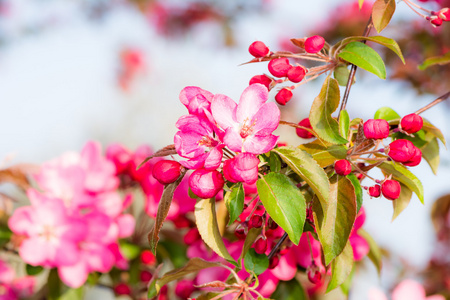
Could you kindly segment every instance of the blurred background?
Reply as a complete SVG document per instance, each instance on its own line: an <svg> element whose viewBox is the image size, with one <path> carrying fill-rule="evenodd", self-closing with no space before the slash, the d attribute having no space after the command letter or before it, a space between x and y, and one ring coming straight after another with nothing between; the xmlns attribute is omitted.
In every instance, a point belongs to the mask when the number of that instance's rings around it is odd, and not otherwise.
<svg viewBox="0 0 450 300"><path fill-rule="evenodd" d="M70 150L80 150L87 140L97 140L105 146L117 141L134 150L140 144L149 144L155 150L173 143L176 120L187 112L177 97L184 86L198 86L213 93L225 94L237 101L252 76L267 72L267 62L238 66L252 58L246 49L255 40L264 41L271 50L291 50L290 38L300 38L316 34L322 35L331 43L345 36L362 34L370 13L371 2L366 2L361 11L353 1L323 0L314 1L276 0L191 1L182 0L0 0L0 158L2 167L21 162L41 163ZM449 23L435 29L405 6L399 3L390 27L382 34L398 41L407 60L406 66L388 52L377 48L387 61L389 79L384 81L362 70L358 70L347 108L351 118L370 119L379 107L389 106L402 115L413 112L449 90L450 65L436 66L420 72L416 67L427 57L441 55L450 49ZM406 278L424 279L424 272L436 250L436 237L430 217L431 206L437 198L450 192L450 152L441 145L441 163L436 176L425 162L413 170L425 186L425 206L414 196L406 210L392 223L392 202L382 199L365 199L367 219L365 228L386 251L387 258L380 280L374 266L368 262L358 270L350 299L365 299L369 289L376 286L388 292L399 280ZM282 108L282 120L297 122L308 116L311 103L320 90L322 78L295 90L294 99ZM442 103L422 115L443 131L445 138L450 139L449 104ZM279 128L280 140L296 145L306 141L297 137L291 128ZM429 9L438 10L448 1L420 3ZM271 102L277 92L273 90L270 94Z"/></svg>

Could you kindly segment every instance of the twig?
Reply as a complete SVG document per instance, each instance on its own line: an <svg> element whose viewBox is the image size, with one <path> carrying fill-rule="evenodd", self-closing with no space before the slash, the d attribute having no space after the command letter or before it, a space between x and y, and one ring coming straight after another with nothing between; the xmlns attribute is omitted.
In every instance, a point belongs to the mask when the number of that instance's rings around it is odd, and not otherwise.
<svg viewBox="0 0 450 300"><path fill-rule="evenodd" d="M273 256L274 256L278 249L281 245L286 239L288 236L289 235L285 232L283 235L271 251L268 256L269 261Z"/></svg>
<svg viewBox="0 0 450 300"><path fill-rule="evenodd" d="M434 101L430 103L424 107L416 111L415 114L420 114L425 111L437 104L444 101L450 97L450 91L448 92L434 100Z"/></svg>
<svg viewBox="0 0 450 300"><path fill-rule="evenodd" d="M352 64L352 65L348 79L344 94L339 113L346 108L346 106L348 99L350 91L355 75L357 67L356 65ZM370 17L365 29L363 36L366 37L368 36L373 25L372 21L372 17ZM365 39L362 43L366 43Z"/></svg>

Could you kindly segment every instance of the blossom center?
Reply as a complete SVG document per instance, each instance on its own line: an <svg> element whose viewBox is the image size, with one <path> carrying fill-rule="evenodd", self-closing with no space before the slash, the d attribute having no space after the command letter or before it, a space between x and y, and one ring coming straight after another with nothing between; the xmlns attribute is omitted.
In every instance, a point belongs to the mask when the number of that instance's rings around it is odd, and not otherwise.
<svg viewBox="0 0 450 300"><path fill-rule="evenodd" d="M210 137L208 136L203 136L202 139L199 140L198 143L200 146L204 146L206 147L213 148L217 146L218 142Z"/></svg>
<svg viewBox="0 0 450 300"><path fill-rule="evenodd" d="M247 124L248 122L248 117L244 122L240 130L240 136L245 139L245 138L249 136L253 133L254 129L253 128L256 123L256 119L253 123Z"/></svg>
<svg viewBox="0 0 450 300"><path fill-rule="evenodd" d="M54 228L53 227L48 225L44 225L43 228L43 230L41 234L47 241L53 240L51 239L55 238Z"/></svg>

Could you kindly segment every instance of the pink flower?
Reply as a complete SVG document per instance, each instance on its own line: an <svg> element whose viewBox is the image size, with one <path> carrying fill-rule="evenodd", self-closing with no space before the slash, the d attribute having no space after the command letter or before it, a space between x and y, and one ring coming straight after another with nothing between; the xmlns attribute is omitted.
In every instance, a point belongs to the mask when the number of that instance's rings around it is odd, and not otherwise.
<svg viewBox="0 0 450 300"><path fill-rule="evenodd" d="M225 177L228 181L235 182L244 182L248 184L254 184L258 178L258 168L259 160L256 155L249 153L240 153L233 158L229 159L224 162L223 171Z"/></svg>
<svg viewBox="0 0 450 300"><path fill-rule="evenodd" d="M223 187L225 182L223 178L222 174L215 170L198 169L191 174L189 178L189 186L194 194L199 197L204 199L211 198L217 195L217 194Z"/></svg>
<svg viewBox="0 0 450 300"><path fill-rule="evenodd" d="M27 298L32 296L35 283L35 278L31 276L27 276L19 278L15 278L16 275L13 269L7 264L4 261L0 260L0 300L16 300L20 298Z"/></svg>
<svg viewBox="0 0 450 300"><path fill-rule="evenodd" d="M70 265L78 261L80 254L77 244L85 238L87 227L80 219L69 216L63 203L60 199L51 198L40 194L34 190L28 190L28 196L31 202L32 206L22 207L16 210L8 222L10 229L16 234L25 236L26 238L19 247L19 254L25 262L35 266L38 265L50 267Z"/></svg>
<svg viewBox="0 0 450 300"><path fill-rule="evenodd" d="M445 297L441 295L434 295L426 297L425 290L421 284L412 280L408 279L403 281L396 286L392 293L392 300L445 300ZM386 296L383 292L378 289L372 288L369 292L369 300L387 300Z"/></svg>
<svg viewBox="0 0 450 300"><path fill-rule="evenodd" d="M175 149L180 156L190 159L187 161L181 161L180 163L187 168L194 169L204 168L214 170L221 164L223 154L222 151L223 146L216 136L217 134L213 129L212 123L205 118L192 115L187 115L182 117L177 121L176 125L179 130L174 137Z"/></svg>
<svg viewBox="0 0 450 300"><path fill-rule="evenodd" d="M366 217L364 208L362 206L356 218L349 240L353 250L354 261L358 261L360 260L364 257L369 253L370 247L366 240L358 234L358 230L363 226Z"/></svg>
<svg viewBox="0 0 450 300"><path fill-rule="evenodd" d="M179 98L182 104L186 106L190 114L195 115L202 117L206 117L207 119L212 120L210 109L212 99L214 95L211 93L198 87L188 86L183 89L180 93Z"/></svg>
<svg viewBox="0 0 450 300"><path fill-rule="evenodd" d="M227 147L236 152L247 152L255 154L259 154L267 152L275 147L278 137L271 134L278 126L280 118L280 112L275 103L265 103L268 99L268 92L267 88L260 84L253 84L246 88L241 96L239 104L237 104L231 99L224 95L215 95L211 105L212 114L219 127L226 132L223 139Z"/></svg>

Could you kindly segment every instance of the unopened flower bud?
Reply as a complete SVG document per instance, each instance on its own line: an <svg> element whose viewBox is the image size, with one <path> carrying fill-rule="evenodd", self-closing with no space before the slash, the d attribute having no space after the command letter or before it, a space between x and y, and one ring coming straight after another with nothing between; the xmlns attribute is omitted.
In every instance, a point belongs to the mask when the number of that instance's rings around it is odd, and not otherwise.
<svg viewBox="0 0 450 300"><path fill-rule="evenodd" d="M260 161L256 155L249 153L240 153L232 158L225 161L223 167L223 172L224 176L228 181L233 182L244 182L248 184L252 184L256 182L258 178L258 165Z"/></svg>
<svg viewBox="0 0 450 300"><path fill-rule="evenodd" d="M444 21L450 21L450 8L446 7L444 8L443 8L438 12L438 16Z"/></svg>
<svg viewBox="0 0 450 300"><path fill-rule="evenodd" d="M140 272L140 281L146 283L148 283L152 278L152 274L148 271L144 270Z"/></svg>
<svg viewBox="0 0 450 300"><path fill-rule="evenodd" d="M251 78L249 82L249 86L250 85L258 83L264 85L269 91L270 87L271 82L272 84L272 79L267 76L263 74L264 75L256 75Z"/></svg>
<svg viewBox="0 0 450 300"><path fill-rule="evenodd" d="M414 147L414 152L413 156L407 161L402 163L406 166L410 166L411 167L419 165L421 161L422 155L422 153L420 149L416 147Z"/></svg>
<svg viewBox="0 0 450 300"><path fill-rule="evenodd" d="M194 282L192 280L184 279L182 280L180 280L176 285L175 290L175 294L181 299L188 299L195 290Z"/></svg>
<svg viewBox="0 0 450 300"><path fill-rule="evenodd" d="M414 113L404 116L401 120L401 124L400 122L401 128L402 130L410 134L418 132L422 128L423 124L423 121L422 117Z"/></svg>
<svg viewBox="0 0 450 300"><path fill-rule="evenodd" d="M272 218L269 218L268 223L268 227L270 230L274 230L278 228L278 224L274 221L273 220Z"/></svg>
<svg viewBox="0 0 450 300"><path fill-rule="evenodd" d="M381 186L378 184L370 187L369 186L368 192L371 197L375 197L376 198L380 197L381 193Z"/></svg>
<svg viewBox="0 0 450 300"><path fill-rule="evenodd" d="M256 215L256 214L251 217L249 222L249 226L253 228L260 228L262 226L263 222L263 218L259 215Z"/></svg>
<svg viewBox="0 0 450 300"><path fill-rule="evenodd" d="M255 242L253 246L255 250L256 253L260 254L264 254L267 249L267 238L263 236L260 236Z"/></svg>
<svg viewBox="0 0 450 300"><path fill-rule="evenodd" d="M275 99L278 104L283 105L290 101L293 95L292 91L288 88L283 88L276 94Z"/></svg>
<svg viewBox="0 0 450 300"><path fill-rule="evenodd" d="M416 148L411 141L404 139L399 139L390 143L389 148L388 156L392 158L391 159L397 162L401 162L403 163L408 161L413 158L416 152L415 148Z"/></svg>
<svg viewBox="0 0 450 300"><path fill-rule="evenodd" d="M242 224L239 224L235 230L235 236L239 238L240 239L245 239L247 234L246 229Z"/></svg>
<svg viewBox="0 0 450 300"><path fill-rule="evenodd" d="M170 160L163 160L156 163L153 168L153 177L158 180L161 184L166 185L174 182L180 177L181 173L181 168L182 168L181 164L176 161Z"/></svg>
<svg viewBox="0 0 450 300"><path fill-rule="evenodd" d="M189 186L194 194L199 197L204 199L211 198L217 195L217 194L223 187L225 182L224 181L222 174L215 170L198 169L192 173L189 178Z"/></svg>
<svg viewBox="0 0 450 300"><path fill-rule="evenodd" d="M306 271L307 273L308 279L311 283L316 284L320 283L322 279L322 275L317 265L313 262L307 269Z"/></svg>
<svg viewBox="0 0 450 300"><path fill-rule="evenodd" d="M294 66L287 72L287 76L290 81L296 83L298 83L302 81L305 76L306 72L305 68L301 66Z"/></svg>
<svg viewBox="0 0 450 300"><path fill-rule="evenodd" d="M318 53L324 47L325 41L323 37L316 35L314 36L312 36L306 39L304 44L305 50L306 52L311 53Z"/></svg>
<svg viewBox="0 0 450 300"><path fill-rule="evenodd" d="M153 265L156 263L156 259L152 252L149 250L143 250L141 254L141 260L142 264L147 265Z"/></svg>
<svg viewBox="0 0 450 300"><path fill-rule="evenodd" d="M345 176L351 173L352 169L351 165L349 161L345 159L341 159L341 160L336 161L334 166L335 170L338 175Z"/></svg>
<svg viewBox="0 0 450 300"><path fill-rule="evenodd" d="M191 245L197 241L201 239L201 237L199 233L197 228L191 228L185 235L183 238L184 243L187 245Z"/></svg>
<svg viewBox="0 0 450 300"><path fill-rule="evenodd" d="M249 53L253 56L257 58L264 57L269 54L270 50L269 49L263 42L259 41L254 41L249 47Z"/></svg>
<svg viewBox="0 0 450 300"><path fill-rule="evenodd" d="M269 267L267 268L272 269L273 269L278 266L279 262L280 259L278 254L276 255L274 255L269 261Z"/></svg>
<svg viewBox="0 0 450 300"><path fill-rule="evenodd" d="M440 17L437 17L430 19L430 23L435 27L438 27L442 25L443 23L443 19L440 18Z"/></svg>
<svg viewBox="0 0 450 300"><path fill-rule="evenodd" d="M289 62L290 61L286 58L278 58L270 61L268 65L268 69L271 74L276 77L286 77L288 72L292 67Z"/></svg>
<svg viewBox="0 0 450 300"><path fill-rule="evenodd" d="M363 126L364 132L365 137L368 139L383 139L388 137L389 135L389 125L387 121L383 119L370 119L365 122Z"/></svg>
<svg viewBox="0 0 450 300"><path fill-rule="evenodd" d="M124 283L118 283L114 288L114 292L118 295L131 295L131 291L130 286Z"/></svg>
<svg viewBox="0 0 450 300"><path fill-rule="evenodd" d="M315 136L310 132L304 129L300 128L296 128L296 134L301 138L307 139L312 138ZM298 123L298 125L308 128L312 129L309 118L305 118Z"/></svg>
<svg viewBox="0 0 450 300"><path fill-rule="evenodd" d="M385 198L390 200L394 200L400 197L401 187L399 182L395 180L387 180L382 184L381 189L382 193Z"/></svg>

